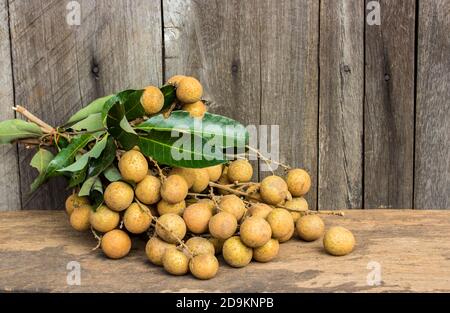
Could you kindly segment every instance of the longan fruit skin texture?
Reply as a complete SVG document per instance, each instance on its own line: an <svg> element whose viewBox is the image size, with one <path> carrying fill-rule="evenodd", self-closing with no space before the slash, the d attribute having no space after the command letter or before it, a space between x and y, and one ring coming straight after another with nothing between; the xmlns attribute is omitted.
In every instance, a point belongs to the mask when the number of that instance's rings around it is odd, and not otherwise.
<svg viewBox="0 0 450 313"><path fill-rule="evenodd" d="M70 223L73 228L78 231L85 231L89 229L90 225L90 213L92 209L89 205L85 205L77 208L74 208L74 210L70 216Z"/></svg>
<svg viewBox="0 0 450 313"><path fill-rule="evenodd" d="M273 175L267 177L263 179L260 185L260 193L263 200L268 204L274 205L282 203L287 197L288 189L286 182L282 178L278 176Z"/></svg>
<svg viewBox="0 0 450 313"><path fill-rule="evenodd" d="M182 216L183 213L186 207L186 203L184 199L183 201L173 204L168 202L164 200L160 200L157 205L157 210L160 216L169 213L173 213Z"/></svg>
<svg viewBox="0 0 450 313"><path fill-rule="evenodd" d="M253 248L261 247L265 244L270 240L272 235L272 231L269 223L264 219L260 217L249 217L244 220L240 227L240 235L241 239L246 246Z"/></svg>
<svg viewBox="0 0 450 313"><path fill-rule="evenodd" d="M209 222L209 230L212 236L216 238L221 240L225 240L233 236L237 229L237 221L236 217L232 214L228 212L222 211L213 216L212 217Z"/></svg>
<svg viewBox="0 0 450 313"><path fill-rule="evenodd" d="M161 184L160 180L156 177L151 175L147 175L143 180L138 183L135 190L135 194L139 201L145 204L151 205L156 203L161 199L160 192Z"/></svg>
<svg viewBox="0 0 450 313"><path fill-rule="evenodd" d="M287 210L279 208L275 208L269 213L267 217L267 222L269 223L272 230L272 237L281 241L287 241L292 235L294 231L294 222L291 214ZM286 237L290 237L287 240Z"/></svg>
<svg viewBox="0 0 450 313"><path fill-rule="evenodd" d="M210 210L212 214L214 214L216 206L214 201L210 199L201 199L197 202L200 203L202 203L206 205Z"/></svg>
<svg viewBox="0 0 450 313"><path fill-rule="evenodd" d="M171 244L164 241L155 236L151 238L150 238L146 245L145 249L147 257L151 263L158 266L162 266L162 258L167 248L176 248L176 244Z"/></svg>
<svg viewBox="0 0 450 313"><path fill-rule="evenodd" d="M212 237L211 237L207 240L213 244L215 250L215 254L217 255L222 253L222 251L223 245L225 240L220 239Z"/></svg>
<svg viewBox="0 0 450 313"><path fill-rule="evenodd" d="M194 256L204 254L210 254L214 255L215 254L215 250L214 246L208 239L200 237L193 237L186 241L186 245L189 249L189 250Z"/></svg>
<svg viewBox="0 0 450 313"><path fill-rule="evenodd" d="M147 175L148 171L148 164L146 159L142 153L138 151L134 150L129 150L122 155L120 159L118 164L120 173L124 180L136 183L138 183L144 179Z"/></svg>
<svg viewBox="0 0 450 313"><path fill-rule="evenodd" d="M163 266L166 271L171 274L179 276L184 275L188 272L189 268L189 261L187 256L182 252L175 248L168 248L165 252L162 259Z"/></svg>
<svg viewBox="0 0 450 313"><path fill-rule="evenodd" d="M115 229L108 232L102 237L101 243L101 247L103 251L106 256L112 259L118 259L122 258L128 254L131 248L131 240L129 236L123 231L119 229Z"/></svg>
<svg viewBox="0 0 450 313"><path fill-rule="evenodd" d="M188 191L188 186L185 179L179 175L172 175L167 177L164 183L162 184L160 193L162 198L169 203L173 204L178 203L182 201L186 198Z"/></svg>
<svg viewBox="0 0 450 313"><path fill-rule="evenodd" d="M208 186L210 180L209 175L207 170L203 168L199 168L194 170L195 175L195 179L193 184L191 190L196 193L200 193L204 191Z"/></svg>
<svg viewBox="0 0 450 313"><path fill-rule="evenodd" d="M245 204L240 198L235 195L224 195L219 203L219 207L221 211L229 212L230 213L234 215L238 221L242 218L245 212L246 208L245 209Z"/></svg>
<svg viewBox="0 0 450 313"><path fill-rule="evenodd" d="M111 209L118 212L122 211L128 208L131 204L134 198L134 192L131 186L124 182L117 181L108 185L104 193L104 200L106 205Z"/></svg>
<svg viewBox="0 0 450 313"><path fill-rule="evenodd" d="M141 103L147 115L151 115L160 112L163 107L164 103L164 96L160 89L154 86L149 86L145 88L141 98Z"/></svg>
<svg viewBox="0 0 450 313"><path fill-rule="evenodd" d="M278 239L279 243L284 243L290 240L293 236L295 232L295 225L294 228L290 229L288 233L285 235L279 238Z"/></svg>
<svg viewBox="0 0 450 313"><path fill-rule="evenodd" d="M301 169L293 169L288 172L286 179L289 191L294 197L299 197L304 195L310 190L311 184L311 178L310 176L305 170Z"/></svg>
<svg viewBox="0 0 450 313"><path fill-rule="evenodd" d="M264 203L254 203L256 204L252 204L252 205L249 209L251 216L260 217L264 219L266 219L268 215L273 209L273 208L268 205Z"/></svg>
<svg viewBox="0 0 450 313"><path fill-rule="evenodd" d="M124 225L126 229L130 232L134 234L139 234L145 232L150 226L152 219L152 215L148 207L141 205L137 203L132 203L127 209L124 214L123 219Z"/></svg>
<svg viewBox="0 0 450 313"><path fill-rule="evenodd" d="M93 211L90 212L90 223L94 229L98 231L103 233L108 232L116 228L119 223L120 219L119 213L115 211L111 210L105 205L101 205L95 212Z"/></svg>
<svg viewBox="0 0 450 313"><path fill-rule="evenodd" d="M253 169L251 165L248 161L248 160L247 160L242 159L231 162L228 168L227 174L229 182L249 182L251 179L253 175Z"/></svg>
<svg viewBox="0 0 450 313"><path fill-rule="evenodd" d="M306 215L299 218L296 223L296 227L297 233L300 238L305 241L313 241L319 239L324 234L325 226L323 220L319 216L315 215Z"/></svg>
<svg viewBox="0 0 450 313"><path fill-rule="evenodd" d="M203 101L197 101L197 102L186 104L183 105L182 108L183 111L189 112L190 116L194 118L203 118L203 117L207 111L207 108Z"/></svg>
<svg viewBox="0 0 450 313"><path fill-rule="evenodd" d="M192 275L197 278L202 280L206 280L215 277L218 271L219 267L219 263L216 257L212 254L204 254L198 255L193 257L189 262L189 269Z"/></svg>
<svg viewBox="0 0 450 313"><path fill-rule="evenodd" d="M167 80L166 84L167 84L177 87L175 86L179 86L178 85L181 80L182 79L186 77L187 76L181 75L175 75L173 76Z"/></svg>
<svg viewBox="0 0 450 313"><path fill-rule="evenodd" d="M260 247L254 249L253 252L253 259L257 261L257 262L261 262L263 263L268 262L272 260L278 255L279 249L279 244L278 240L274 239L270 239L267 243Z"/></svg>
<svg viewBox="0 0 450 313"><path fill-rule="evenodd" d="M233 236L225 241L222 250L222 254L225 260L230 266L235 267L244 267L249 264L252 258L253 254L253 250L250 248L244 245L239 236Z"/></svg>
<svg viewBox="0 0 450 313"><path fill-rule="evenodd" d="M205 233L208 229L208 224L212 216L211 211L206 203L197 202L188 206L184 211L183 218L185 222L188 229L192 232L196 234L200 234Z"/></svg>
<svg viewBox="0 0 450 313"><path fill-rule="evenodd" d="M187 168L174 168L170 171L169 175L178 175L182 176L185 180L188 186L188 189L191 189L194 183L195 179L195 169Z"/></svg>
<svg viewBox="0 0 450 313"><path fill-rule="evenodd" d="M65 204L65 208L68 215L71 215L74 209L85 205L90 205L90 202L88 198L86 197L81 197L76 194L72 194L66 199Z"/></svg>
<svg viewBox="0 0 450 313"><path fill-rule="evenodd" d="M203 94L203 88L199 81L192 77L183 77L179 82L176 91L176 96L181 102L186 104L195 102L200 101Z"/></svg>
<svg viewBox="0 0 450 313"><path fill-rule="evenodd" d="M285 202L284 206L287 208L295 210L300 210L298 211L290 211L295 223L303 214L300 212L304 212L308 211L309 207L307 201L302 197L296 197L291 200Z"/></svg>
<svg viewBox="0 0 450 313"><path fill-rule="evenodd" d="M325 234L323 240L323 244L326 251L330 254L336 256L343 256L348 254L352 252L354 248L355 244L355 239L352 233L348 229L339 226L335 226L328 229Z"/></svg>
<svg viewBox="0 0 450 313"><path fill-rule="evenodd" d="M217 165L205 168L208 173L209 179L211 182L215 182L219 180L222 174L223 169L223 165L221 164L219 164Z"/></svg>
<svg viewBox="0 0 450 313"><path fill-rule="evenodd" d="M158 218L158 222L155 227L157 235L166 242L171 243L178 243L177 238L181 240L186 234L186 225L183 219L179 215L171 213L162 215Z"/></svg>

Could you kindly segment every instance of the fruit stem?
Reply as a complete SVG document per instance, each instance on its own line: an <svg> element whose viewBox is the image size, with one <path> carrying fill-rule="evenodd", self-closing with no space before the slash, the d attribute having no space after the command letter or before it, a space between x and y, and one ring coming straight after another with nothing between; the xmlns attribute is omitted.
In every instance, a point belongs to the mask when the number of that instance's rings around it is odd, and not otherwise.
<svg viewBox="0 0 450 313"><path fill-rule="evenodd" d="M282 167L286 170L292 169L291 168L291 167L282 163L275 161L264 156L259 150L252 147L248 145L246 145L246 148L256 153L258 157L264 161L268 166L271 171L273 172L272 168L269 163L273 163Z"/></svg>
<svg viewBox="0 0 450 313"><path fill-rule="evenodd" d="M55 128L54 128L40 119L23 107L19 105L15 106L17 107L13 107L13 110L23 115L30 121L36 124L41 128L43 132L50 134L54 134L56 132Z"/></svg>
<svg viewBox="0 0 450 313"><path fill-rule="evenodd" d="M94 251L100 247L101 243L102 237L97 234L92 226L91 227L91 231L94 236L94 238L98 241L96 246L91 250Z"/></svg>
<svg viewBox="0 0 450 313"><path fill-rule="evenodd" d="M245 192L233 189L225 185L218 184L213 182L208 183L211 187L215 187L232 193L236 195L242 196L253 199L254 200L259 200L258 198L251 195Z"/></svg>

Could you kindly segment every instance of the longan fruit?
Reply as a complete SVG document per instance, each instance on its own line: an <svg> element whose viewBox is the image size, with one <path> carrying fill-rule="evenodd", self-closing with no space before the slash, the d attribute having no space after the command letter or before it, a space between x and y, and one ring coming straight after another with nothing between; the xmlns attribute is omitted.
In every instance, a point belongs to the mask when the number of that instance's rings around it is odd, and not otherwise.
<svg viewBox="0 0 450 313"><path fill-rule="evenodd" d="M272 230L272 237L276 239L285 239L290 233L289 240L294 230L294 224L292 216L287 210L279 208L275 208L269 213L267 217L267 222L269 223ZM282 240L285 241L287 240Z"/></svg>
<svg viewBox="0 0 450 313"><path fill-rule="evenodd" d="M154 204L158 202L161 198L160 193L161 184L160 180L156 177L151 175L147 175L143 180L138 183L135 190L135 194L139 201L145 204Z"/></svg>
<svg viewBox="0 0 450 313"><path fill-rule="evenodd" d="M191 117L196 118L203 118L204 115L207 111L207 106L202 102L204 101L197 101L197 102L186 104L183 105L182 108L183 111L189 112Z"/></svg>
<svg viewBox="0 0 450 313"><path fill-rule="evenodd" d="M118 164L120 173L124 180L132 182L137 183L143 180L147 176L148 170L148 165L147 161L145 157L141 152L134 150L129 150L122 155L120 159Z"/></svg>
<svg viewBox="0 0 450 313"><path fill-rule="evenodd" d="M100 205L95 212L93 211L90 212L90 223L94 229L98 231L103 233L108 232L116 228L119 223L120 219L119 213L115 211L111 210L105 205Z"/></svg>
<svg viewBox="0 0 450 313"><path fill-rule="evenodd" d="M211 220L212 215L211 211L206 203L197 202L188 206L183 213L183 218L186 224L188 230L196 234L200 234L205 233L208 229L208 225L210 218Z"/></svg>
<svg viewBox="0 0 450 313"><path fill-rule="evenodd" d="M157 235L166 242L171 243L178 243L177 237L179 240L183 239L186 233L186 225L183 219L179 215L171 213L163 215L159 217L155 227Z"/></svg>
<svg viewBox="0 0 450 313"><path fill-rule="evenodd" d="M215 253L216 255L221 253L222 251L223 245L225 240L220 239L212 237L208 238L208 240L213 244L215 251Z"/></svg>
<svg viewBox="0 0 450 313"><path fill-rule="evenodd" d="M289 200L284 203L284 207L289 208L287 209L299 210L297 211L290 211L295 223L303 214L299 211L305 212L308 211L308 204L306 200L302 197L296 197L291 199L293 200Z"/></svg>
<svg viewBox="0 0 450 313"><path fill-rule="evenodd" d="M263 179L260 185L260 193L263 200L268 204L276 205L280 203L285 200L288 192L288 188L286 183L281 177L274 175L267 177Z"/></svg>
<svg viewBox="0 0 450 313"><path fill-rule="evenodd" d="M271 227L268 222L264 219L260 217L249 217L244 220L240 227L240 237L243 243L247 246L253 248L261 247L265 244L271 239L272 233Z"/></svg>
<svg viewBox="0 0 450 313"><path fill-rule="evenodd" d="M90 213L92 209L89 205L86 205L75 208L70 216L70 223L73 228L78 231L85 231L89 229L90 225Z"/></svg>
<svg viewBox="0 0 450 313"><path fill-rule="evenodd" d="M353 234L347 229L339 226L335 226L328 229L325 234L323 240L323 244L326 251L330 254L336 256L343 256L348 254L352 252L354 248L355 244L355 239Z"/></svg>
<svg viewBox="0 0 450 313"><path fill-rule="evenodd" d="M287 185L290 193L295 197L299 197L304 195L310 190L311 184L311 178L310 176L305 170L301 169L293 169L288 172L286 179Z"/></svg>
<svg viewBox="0 0 450 313"><path fill-rule="evenodd" d="M147 256L151 263L152 263L158 266L162 266L162 258L167 248L176 248L175 244L171 244L164 241L155 236L151 238L150 238L146 245L145 251Z"/></svg>
<svg viewBox="0 0 450 313"><path fill-rule="evenodd" d="M272 260L278 255L279 249L279 244L278 240L274 239L270 239L267 243L260 247L254 249L253 252L253 259L259 262L268 262Z"/></svg>
<svg viewBox="0 0 450 313"><path fill-rule="evenodd" d="M208 187L210 179L208 173L208 171L204 168L194 169L195 178L194 182L191 188L193 192L197 193L201 193L202 192Z"/></svg>
<svg viewBox="0 0 450 313"><path fill-rule="evenodd" d="M252 258L253 254L253 250L245 245L241 240L239 236L233 236L225 241L222 250L222 254L226 263L233 267L243 267L249 264Z"/></svg>
<svg viewBox="0 0 450 313"><path fill-rule="evenodd" d="M201 199L197 202L199 203L203 203L206 204L206 205L210 210L212 214L214 214L216 206L214 201L210 199L208 199L204 198L206 199Z"/></svg>
<svg viewBox="0 0 450 313"><path fill-rule="evenodd" d="M119 181L110 183L105 190L104 195L104 200L106 205L111 209L115 211L122 211L129 207L132 202L134 198L134 193L132 187L126 183Z"/></svg>
<svg viewBox="0 0 450 313"><path fill-rule="evenodd" d="M186 245L189 249L189 250L192 254L194 256L202 254L210 254L214 255L215 254L215 250L214 246L208 239L200 237L191 237L190 239L186 241Z"/></svg>
<svg viewBox="0 0 450 313"><path fill-rule="evenodd" d="M227 173L228 176L228 180L233 183L236 182L249 182L251 179L253 175L253 169L250 163L245 159L240 159L230 163Z"/></svg>
<svg viewBox="0 0 450 313"><path fill-rule="evenodd" d="M151 115L160 112L163 107L164 103L164 96L160 89L154 86L149 86L145 88L140 100L143 108L144 108L145 112L147 115Z"/></svg>
<svg viewBox="0 0 450 313"><path fill-rule="evenodd" d="M189 168L174 168L170 171L169 175L178 175L182 176L185 180L188 186L188 189L191 189L194 183L195 179L195 169Z"/></svg>
<svg viewBox="0 0 450 313"><path fill-rule="evenodd" d="M219 164L217 165L205 168L208 173L209 179L211 182L215 182L219 180L222 174L223 169L223 165L221 164Z"/></svg>
<svg viewBox="0 0 450 313"><path fill-rule="evenodd" d="M220 210L223 211L228 212L234 215L238 221L242 218L245 212L246 208L245 209L245 204L240 198L235 195L224 195L220 201L219 206Z"/></svg>
<svg viewBox="0 0 450 313"><path fill-rule="evenodd" d="M184 199L180 202L172 204L162 199L158 202L157 206L157 210L160 216L169 213L173 213L181 216L186 208L186 203Z"/></svg>
<svg viewBox="0 0 450 313"><path fill-rule="evenodd" d="M178 203L182 201L186 198L188 191L188 186L185 179L179 175L169 175L163 183L161 187L161 191L160 191L162 199L168 202L173 204Z"/></svg>
<svg viewBox="0 0 450 313"><path fill-rule="evenodd" d="M325 227L323 220L317 215L306 215L299 218L296 223L296 227L297 233L300 238L305 241L313 241L319 239L323 235Z"/></svg>
<svg viewBox="0 0 450 313"><path fill-rule="evenodd" d="M201 100L203 93L203 88L199 81L192 77L183 77L179 82L176 91L176 95L179 100L183 103L193 103Z"/></svg>
<svg viewBox="0 0 450 313"><path fill-rule="evenodd" d="M235 216L231 213L223 211L212 216L209 222L209 231L213 237L218 239L225 240L229 238L234 235L237 229L237 220Z"/></svg>
<svg viewBox="0 0 450 313"><path fill-rule="evenodd" d="M228 179L228 166L224 166L222 173L218 181L219 184L224 185L230 184L229 180ZM219 189L218 187L218 193L222 195L226 195L230 193L229 192L223 189Z"/></svg>
<svg viewBox="0 0 450 313"><path fill-rule="evenodd" d="M273 208L268 205L264 203L253 203L249 209L251 216L260 217L264 219L266 219L268 215L273 209Z"/></svg>
<svg viewBox="0 0 450 313"><path fill-rule="evenodd" d="M89 205L90 203L88 198L83 196L84 197L81 197L76 194L72 194L66 199L65 204L65 208L68 215L71 215L74 209L85 205Z"/></svg>
<svg viewBox="0 0 450 313"><path fill-rule="evenodd" d="M216 257L212 254L204 254L198 255L193 257L189 262L189 269L193 276L199 279L206 280L215 277L218 271L219 267L219 263Z"/></svg>
<svg viewBox="0 0 450 313"><path fill-rule="evenodd" d="M124 227L130 232L134 234L139 234L145 232L149 228L152 221L152 215L148 207L141 205L137 203L132 203L126 210L123 217Z"/></svg>
<svg viewBox="0 0 450 313"><path fill-rule="evenodd" d="M177 87L175 86L179 86L178 85L181 80L182 79L186 77L187 76L181 75L175 75L173 76L167 80L166 84L171 85Z"/></svg>
<svg viewBox="0 0 450 313"><path fill-rule="evenodd" d="M279 238L278 239L279 243L283 243L289 241L293 236L295 232L295 227L291 229L290 230L286 235L285 235Z"/></svg>
<svg viewBox="0 0 450 313"><path fill-rule="evenodd" d="M175 248L167 248L164 253L162 259L162 263L165 270L169 273L173 275L178 275L176 276L184 275L188 272L189 268L189 260L185 253Z"/></svg>
<svg viewBox="0 0 450 313"><path fill-rule="evenodd" d="M131 240L129 236L123 231L119 229L114 229L104 234L101 240L101 247L103 251L106 256L112 259L119 259L127 255L131 248Z"/></svg>

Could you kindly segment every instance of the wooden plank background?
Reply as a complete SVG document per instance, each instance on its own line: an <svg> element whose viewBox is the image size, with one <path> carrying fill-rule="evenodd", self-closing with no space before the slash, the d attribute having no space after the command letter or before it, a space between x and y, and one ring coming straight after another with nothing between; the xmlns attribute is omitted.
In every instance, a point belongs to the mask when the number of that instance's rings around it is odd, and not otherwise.
<svg viewBox="0 0 450 313"><path fill-rule="evenodd" d="M68 0L0 0L0 119L14 118L11 106L21 104L53 125L59 125L77 110L97 97L130 87L160 84L175 73L197 76L204 85L206 99L211 100L210 111L227 115L245 124L280 125L280 160L305 168L312 174L313 186L307 198L312 209L387 208L450 209L450 37L450 0L408 0L404 1L380 0L381 25L367 25L366 19L371 1L297 0L226 0L222 1L192 0L80 0L81 25L68 25L66 20ZM28 166L33 151L13 146L1 146L0 151L0 211L35 208L61 209L67 193L64 180L54 180L30 197L27 187L37 174ZM264 177L267 173L255 171L255 178Z"/></svg>

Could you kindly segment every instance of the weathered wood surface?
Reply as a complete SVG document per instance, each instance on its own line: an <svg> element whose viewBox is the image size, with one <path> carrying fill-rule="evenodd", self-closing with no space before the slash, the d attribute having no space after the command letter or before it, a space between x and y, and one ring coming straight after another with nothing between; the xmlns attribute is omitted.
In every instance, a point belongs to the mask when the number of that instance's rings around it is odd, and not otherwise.
<svg viewBox="0 0 450 313"><path fill-rule="evenodd" d="M380 1L381 9L381 25L366 26L366 52L364 120L364 208L411 208L413 196L414 122L414 66L415 32L415 0L401 1L390 1L385 0Z"/></svg>
<svg viewBox="0 0 450 313"><path fill-rule="evenodd" d="M319 156L318 209L325 209L362 208L363 166L362 154L363 144L363 107L364 85L364 2L357 0L350 1L321 1L320 32L320 87L319 120Z"/></svg>
<svg viewBox="0 0 450 313"><path fill-rule="evenodd" d="M417 94L416 122L415 183L415 207L421 209L431 208L440 209L448 209L450 205L450 88L450 39L449 35L450 29L450 1L438 0L440 1L419 1L418 59Z"/></svg>
<svg viewBox="0 0 450 313"><path fill-rule="evenodd" d="M216 277L208 281L199 281L188 275L181 277L168 276L161 268L151 265L146 259L144 249L145 241L139 238L133 239L133 247L128 257L120 260L112 260L105 258L100 250L90 251L97 243L90 232L80 233L71 229L65 213L40 211L4 212L0 214L0 291L123 292L320 292L450 292L450 243L447 238L450 231L450 211L376 210L365 211L352 210L346 212L346 217L324 217L327 226L340 225L349 228L355 235L357 242L356 249L352 254L342 257L330 257L323 250L321 241L306 243L296 239L281 245L279 257L267 264L253 263L243 269L235 269L226 265L220 257L221 266ZM81 286L71 286L66 284L67 264L71 261L79 262L81 267ZM367 280L374 268L375 262L380 265L381 283L378 287L368 285Z"/></svg>

